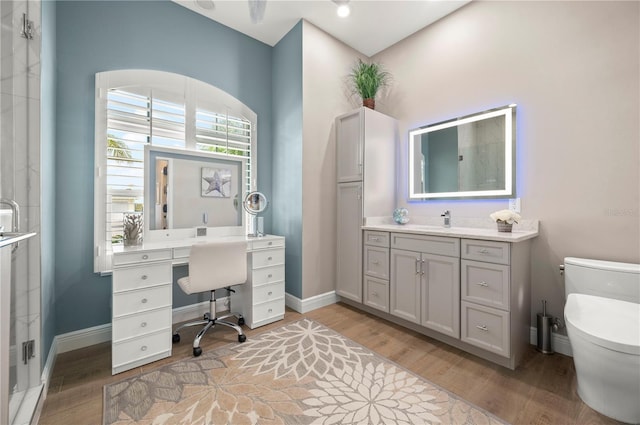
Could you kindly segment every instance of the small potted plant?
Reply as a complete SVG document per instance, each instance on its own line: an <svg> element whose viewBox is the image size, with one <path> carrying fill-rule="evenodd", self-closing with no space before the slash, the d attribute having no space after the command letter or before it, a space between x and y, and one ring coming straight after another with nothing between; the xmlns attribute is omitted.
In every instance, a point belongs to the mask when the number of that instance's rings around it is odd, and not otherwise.
<svg viewBox="0 0 640 425"><path fill-rule="evenodd" d="M379 90L387 85L391 75L378 63L366 63L359 59L350 72L349 77L353 92L361 97L363 102L363 106L367 107L371 109L375 109L375 97Z"/></svg>
<svg viewBox="0 0 640 425"><path fill-rule="evenodd" d="M519 214L511 210L505 209L490 214L490 217L497 223L498 231L501 232L511 232L513 223L517 223L522 218Z"/></svg>

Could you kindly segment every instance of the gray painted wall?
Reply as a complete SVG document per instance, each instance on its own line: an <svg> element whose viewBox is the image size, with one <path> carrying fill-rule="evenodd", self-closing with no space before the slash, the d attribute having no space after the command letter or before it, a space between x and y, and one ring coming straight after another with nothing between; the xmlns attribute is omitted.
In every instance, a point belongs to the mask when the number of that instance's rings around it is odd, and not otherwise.
<svg viewBox="0 0 640 425"><path fill-rule="evenodd" d="M250 107L258 116L258 188L271 198L271 106L271 47L203 17L169 1L65 1L56 3L57 103L55 165L55 311L55 335L111 322L111 278L93 274L93 253L94 80L96 72L119 69L152 69L178 73L204 81L229 93ZM201 298L185 296L176 285L174 291L174 306L180 306L196 302ZM271 232L271 214L265 214L265 230ZM174 277L178 278L186 273L186 267L174 269Z"/></svg>
<svg viewBox="0 0 640 425"><path fill-rule="evenodd" d="M522 203L522 218L540 220L540 234L532 243L532 308L531 323L535 326L542 299L548 300L547 313L557 317L563 317L564 282L558 268L566 256L571 256L640 263L640 97L640 3L619 1L587 2L560 1L548 2L529 1L513 2L472 2L423 30L405 39L374 57L385 64L395 78L391 93L379 110L399 119L401 140L398 197L411 214L436 217L445 209L451 210L454 227L458 217L488 217L489 213L509 207L507 200L462 200L407 202L407 135L410 128L517 102L517 191Z"/></svg>
<svg viewBox="0 0 640 425"><path fill-rule="evenodd" d="M286 292L298 298L302 298L302 158L303 140L302 57L302 20L273 48L273 169L273 197L272 208L274 233L286 236Z"/></svg>

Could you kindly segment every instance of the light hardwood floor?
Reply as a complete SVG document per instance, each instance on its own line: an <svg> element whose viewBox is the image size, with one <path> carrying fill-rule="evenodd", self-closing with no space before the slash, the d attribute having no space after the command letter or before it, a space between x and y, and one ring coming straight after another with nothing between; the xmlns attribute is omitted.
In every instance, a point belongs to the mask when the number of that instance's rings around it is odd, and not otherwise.
<svg viewBox="0 0 640 425"><path fill-rule="evenodd" d="M514 371L498 366L422 335L345 305L338 303L302 315L287 308L284 320L253 330L245 330L248 337L305 317L315 320L421 376L441 387L513 424L615 424L619 423L599 414L581 402L576 393L573 359L559 354L543 355L531 347L523 364ZM38 423L42 425L102 425L103 386L152 369L161 364L169 363L192 356L190 341L197 330L193 328L182 333L182 343L174 345L172 357L115 376L111 376L111 354L110 343L104 343L58 355L55 364L46 399ZM227 327L207 334L200 344L204 350L238 341L236 334Z"/></svg>

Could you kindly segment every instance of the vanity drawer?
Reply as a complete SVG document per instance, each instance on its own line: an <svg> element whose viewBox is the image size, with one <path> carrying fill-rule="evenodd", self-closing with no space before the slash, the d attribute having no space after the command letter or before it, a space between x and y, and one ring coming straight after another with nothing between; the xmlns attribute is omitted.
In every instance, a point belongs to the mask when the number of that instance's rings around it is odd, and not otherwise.
<svg viewBox="0 0 640 425"><path fill-rule="evenodd" d="M389 248L381 248L370 246L364 246L364 273L382 279L389 279Z"/></svg>
<svg viewBox="0 0 640 425"><path fill-rule="evenodd" d="M481 241L482 240L463 239L462 244L461 257L465 259L490 262L508 265L510 264L510 244L507 242Z"/></svg>
<svg viewBox="0 0 640 425"><path fill-rule="evenodd" d="M461 301L461 340L465 342L505 357L510 357L509 322L509 312L469 303Z"/></svg>
<svg viewBox="0 0 640 425"><path fill-rule="evenodd" d="M268 240L255 240L251 242L251 250L265 249L279 247L284 247L285 243L285 239L272 239Z"/></svg>
<svg viewBox="0 0 640 425"><path fill-rule="evenodd" d="M276 316L283 316L285 311L285 305L284 298L280 298L275 300L253 305L253 323L260 322Z"/></svg>
<svg viewBox="0 0 640 425"><path fill-rule="evenodd" d="M472 302L509 311L510 307L510 266L466 260L461 260L461 298L466 301Z"/></svg>
<svg viewBox="0 0 640 425"><path fill-rule="evenodd" d="M190 254L191 248L191 246L184 246L186 247L181 247L173 248L173 259L188 259Z"/></svg>
<svg viewBox="0 0 640 425"><path fill-rule="evenodd" d="M113 293L113 305L112 307L114 319L120 316L133 313L150 310L162 307L172 306L172 285L168 284L139 290L117 293Z"/></svg>
<svg viewBox="0 0 640 425"><path fill-rule="evenodd" d="M284 249L271 249L273 250L256 251L252 252L252 267L253 269L270 266L284 264L285 257L284 254Z"/></svg>
<svg viewBox="0 0 640 425"><path fill-rule="evenodd" d="M365 276L364 279L364 304L377 309L389 313L389 281L376 278L375 277Z"/></svg>
<svg viewBox="0 0 640 425"><path fill-rule="evenodd" d="M112 345L112 362L113 368L129 363L164 352L170 353L172 346L171 329L169 329L146 335L123 342L114 342Z"/></svg>
<svg viewBox="0 0 640 425"><path fill-rule="evenodd" d="M364 244L369 245L382 247L389 248L390 238L388 232L373 231L366 230L364 233Z"/></svg>
<svg viewBox="0 0 640 425"><path fill-rule="evenodd" d="M113 256L113 264L114 266L130 264L137 264L156 261L169 260L172 258L172 253L171 249L163 249L161 250L153 250L135 251L119 253L115 253Z"/></svg>
<svg viewBox="0 0 640 425"><path fill-rule="evenodd" d="M393 248L433 254L454 257L460 257L460 239L451 237L428 236L399 233L391 233L391 247Z"/></svg>
<svg viewBox="0 0 640 425"><path fill-rule="evenodd" d="M282 282L285 276L285 269L284 265L277 265L279 266L268 267L259 269L252 272L252 286L256 287L260 285L269 283Z"/></svg>
<svg viewBox="0 0 640 425"><path fill-rule="evenodd" d="M256 304L283 298L285 293L284 288L284 284L285 283L281 282L276 283L254 287L253 292L253 303Z"/></svg>
<svg viewBox="0 0 640 425"><path fill-rule="evenodd" d="M165 307L156 310L114 318L112 325L112 341L115 343L119 341L155 332L164 329L171 329L172 323L172 311L170 307Z"/></svg>
<svg viewBox="0 0 640 425"><path fill-rule="evenodd" d="M161 262L136 266L117 268L113 269L113 292L119 292L125 290L129 290L164 284L172 284L172 266L170 262Z"/></svg>

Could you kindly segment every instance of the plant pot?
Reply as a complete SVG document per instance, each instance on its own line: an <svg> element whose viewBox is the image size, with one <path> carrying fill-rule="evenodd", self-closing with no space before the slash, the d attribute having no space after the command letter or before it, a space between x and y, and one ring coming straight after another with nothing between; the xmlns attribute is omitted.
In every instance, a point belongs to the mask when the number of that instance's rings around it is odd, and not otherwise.
<svg viewBox="0 0 640 425"><path fill-rule="evenodd" d="M510 223L502 222L498 221L497 224L498 232L512 232L512 224Z"/></svg>
<svg viewBox="0 0 640 425"><path fill-rule="evenodd" d="M375 109L375 99L373 98L366 98L368 99L363 99L363 106L369 108L373 110Z"/></svg>

